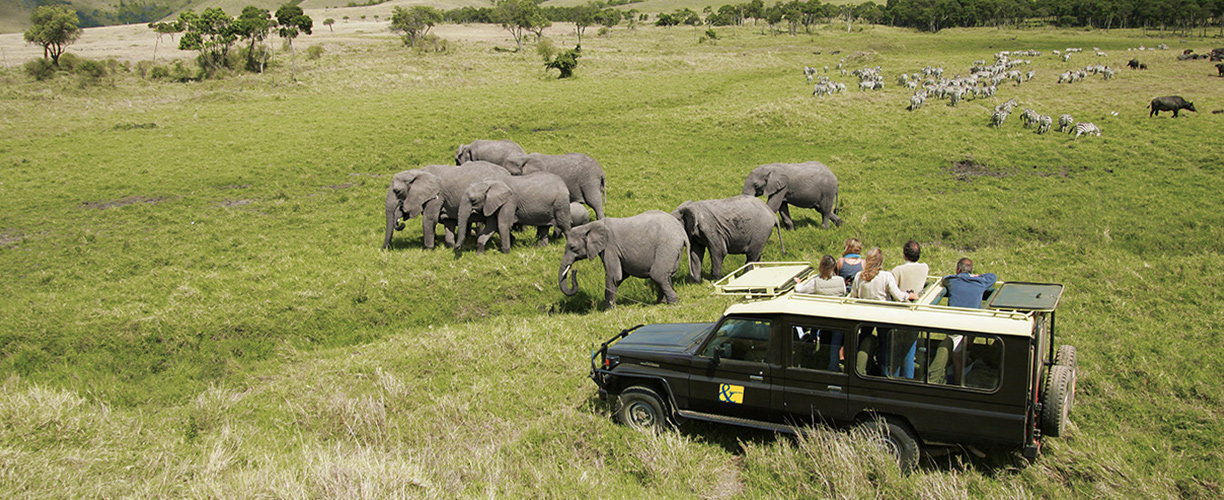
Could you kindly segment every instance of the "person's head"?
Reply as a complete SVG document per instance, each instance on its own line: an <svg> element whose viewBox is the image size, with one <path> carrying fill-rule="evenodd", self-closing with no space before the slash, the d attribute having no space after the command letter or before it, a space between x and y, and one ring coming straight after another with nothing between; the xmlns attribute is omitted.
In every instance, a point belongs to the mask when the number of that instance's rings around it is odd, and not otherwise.
<svg viewBox="0 0 1224 500"><path fill-rule="evenodd" d="M973 269L973 265L972 260L966 257L958 260L956 266L956 274L967 273L972 273Z"/></svg>
<svg viewBox="0 0 1224 500"><path fill-rule="evenodd" d="M875 278L883 268L883 259L882 250L878 247L873 247L864 255L864 266L859 279L869 282Z"/></svg>
<svg viewBox="0 0 1224 500"><path fill-rule="evenodd" d="M836 260L830 255L825 254L821 259L819 263L819 276L823 279L830 279L834 274Z"/></svg>
<svg viewBox="0 0 1224 500"><path fill-rule="evenodd" d="M919 260L921 251L919 243L912 239L907 241L903 247L903 256L907 262L916 262Z"/></svg>
<svg viewBox="0 0 1224 500"><path fill-rule="evenodd" d="M845 245L844 249L843 256L853 254L861 254L862 249L862 245L861 241L855 238L850 238L845 241Z"/></svg>

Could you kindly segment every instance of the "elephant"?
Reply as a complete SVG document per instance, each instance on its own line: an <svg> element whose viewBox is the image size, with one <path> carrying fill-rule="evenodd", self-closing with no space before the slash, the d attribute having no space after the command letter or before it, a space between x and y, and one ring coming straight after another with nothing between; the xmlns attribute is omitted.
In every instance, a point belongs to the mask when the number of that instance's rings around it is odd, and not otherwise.
<svg viewBox="0 0 1224 500"><path fill-rule="evenodd" d="M579 226L590 222L590 215L587 209L583 204L576 202L570 202L570 214L571 227ZM561 233L563 236L564 232Z"/></svg>
<svg viewBox="0 0 1224 500"><path fill-rule="evenodd" d="M539 171L549 172L559 176L565 181L569 190L571 202L581 202L591 207L595 212L596 219L604 219L604 197L606 193L605 173L597 161L587 155L580 153L569 153L561 155L532 154L514 155L507 158L502 165L513 175L523 175Z"/></svg>
<svg viewBox="0 0 1224 500"><path fill-rule="evenodd" d="M776 227L781 248L785 256L785 250L778 218L766 203L755 197L742 195L723 199L684 202L671 215L683 223L690 243L689 268L691 281L697 282L701 281L702 260L707 248L710 255L712 277L716 280L723 277L722 264L727 254L746 254L748 262L758 262L772 230Z"/></svg>
<svg viewBox="0 0 1224 500"><path fill-rule="evenodd" d="M822 227L828 230L830 220L839 227L843 222L835 213L838 191L837 178L829 168L820 162L810 161L805 163L791 164L777 163L762 165L752 170L745 180L742 195L759 196L765 193L768 197L767 205L771 210L780 213L783 225L789 230L795 229L787 205L793 205L800 208L813 208L822 214Z"/></svg>
<svg viewBox="0 0 1224 500"><path fill-rule="evenodd" d="M426 248L433 248L435 235L433 229L440 220L442 203L440 197L433 194L439 181L437 176L444 170L452 167L437 165L430 165L422 168L403 171L394 175L386 196L386 229L383 249L390 248L394 231L405 229L402 220L407 220L418 216L422 216L424 244Z"/></svg>
<svg viewBox="0 0 1224 500"><path fill-rule="evenodd" d="M393 230L402 229L403 225L396 222L403 218L411 218L421 213L423 220L423 236L425 248L434 248L436 224L443 223L446 245L454 248L457 218L461 196L470 184L486 179L503 179L511 177L502 166L482 161L472 161L459 166L445 166L433 165L396 174L387 195L387 231L383 248L389 248Z"/></svg>
<svg viewBox="0 0 1224 500"><path fill-rule="evenodd" d="M689 242L682 224L666 212L652 210L631 217L601 219L571 229L566 235L566 249L560 264L559 287L566 296L573 296L578 292L577 273L571 266L578 260L601 258L605 271L605 308L614 308L618 285L628 276L648 278L657 285L659 300L665 303L678 303L678 297L671 284L671 280L679 268L680 259ZM565 282L568 274L571 283Z"/></svg>
<svg viewBox="0 0 1224 500"><path fill-rule="evenodd" d="M485 227L477 238L477 252L481 254L495 230L500 234L500 251L508 253L511 246L511 226L517 224L536 226L538 244L547 246L549 229L555 225L564 233L569 231L571 224L569 194L564 181L555 175L544 172L538 172L529 175L513 176L503 179L481 181L469 185L461 199L458 214L458 226L464 229L473 213L485 220ZM460 232L455 249L457 253L461 252L466 233Z"/></svg>
<svg viewBox="0 0 1224 500"><path fill-rule="evenodd" d="M513 141L507 140L477 140L469 144L459 145L455 155L456 166L472 161L486 161L497 164L502 165L508 156L525 154L525 150Z"/></svg>

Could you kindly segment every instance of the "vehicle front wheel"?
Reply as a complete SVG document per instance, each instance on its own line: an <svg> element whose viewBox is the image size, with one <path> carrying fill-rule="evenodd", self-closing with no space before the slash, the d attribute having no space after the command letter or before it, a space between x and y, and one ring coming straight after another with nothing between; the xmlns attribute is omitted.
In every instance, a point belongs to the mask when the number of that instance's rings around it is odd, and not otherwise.
<svg viewBox="0 0 1224 500"><path fill-rule="evenodd" d="M875 439L895 458L902 473L908 473L917 468L920 456L920 447L917 440L906 427L883 418L878 418L864 423L863 428L867 431L870 438Z"/></svg>
<svg viewBox="0 0 1224 500"><path fill-rule="evenodd" d="M624 390L618 398L619 404L616 414L619 421L625 425L637 429L655 431L663 430L667 422L667 417L663 400L653 389L641 386L635 386Z"/></svg>

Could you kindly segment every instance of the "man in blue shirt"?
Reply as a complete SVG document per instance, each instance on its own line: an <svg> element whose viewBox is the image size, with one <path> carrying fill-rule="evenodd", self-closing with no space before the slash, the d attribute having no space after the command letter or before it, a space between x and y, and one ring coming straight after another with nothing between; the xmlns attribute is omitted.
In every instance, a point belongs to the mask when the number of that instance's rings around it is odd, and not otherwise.
<svg viewBox="0 0 1224 500"><path fill-rule="evenodd" d="M942 279L947 290L949 307L980 308L985 291L995 284L998 277L992 273L987 273L979 275L972 274L973 267L972 262L969 258L960 258L957 263L955 275L946 276Z"/></svg>

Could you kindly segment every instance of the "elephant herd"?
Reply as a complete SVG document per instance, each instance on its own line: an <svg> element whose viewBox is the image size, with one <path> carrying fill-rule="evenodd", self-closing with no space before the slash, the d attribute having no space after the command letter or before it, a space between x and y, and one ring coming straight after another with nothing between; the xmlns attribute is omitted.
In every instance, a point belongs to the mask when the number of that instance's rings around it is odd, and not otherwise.
<svg viewBox="0 0 1224 500"><path fill-rule="evenodd" d="M686 247L689 254L690 280L700 282L703 256L709 251L714 279L722 278L722 263L727 254L746 254L748 262L758 261L771 232L776 228L783 255L781 228L794 229L788 206L816 209L822 216L823 227L843 222L834 212L838 190L836 176L821 162L761 165L748 174L741 195L723 199L684 202L671 213L653 209L628 218L605 217L606 181L602 167L590 156L579 153L552 155L528 152L510 140L479 140L458 147L455 156L456 166L432 165L395 174L387 193L384 248L390 248L394 232L403 229L405 220L422 217L424 247L434 248L436 224L444 225L446 245L460 253L473 224L483 224L476 236L476 251L483 252L488 241L497 233L502 253L510 250L514 226L536 226L538 244L547 246L550 229L565 237L566 243L558 277L559 288L567 297L578 293L576 260L602 258L605 272L605 307L614 307L618 285L629 275L654 281L660 301L674 304L678 299L671 282ZM591 222L587 206L596 214ZM767 195L766 203L756 197Z"/></svg>

